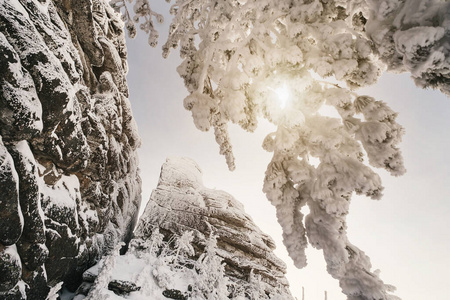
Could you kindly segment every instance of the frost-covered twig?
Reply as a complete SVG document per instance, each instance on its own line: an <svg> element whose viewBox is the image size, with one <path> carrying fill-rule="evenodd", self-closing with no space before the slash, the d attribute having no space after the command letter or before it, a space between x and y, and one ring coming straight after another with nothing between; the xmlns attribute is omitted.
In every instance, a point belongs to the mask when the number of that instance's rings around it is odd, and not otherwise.
<svg viewBox="0 0 450 300"><path fill-rule="evenodd" d="M152 10L148 0L111 0L110 5L118 12L122 14L122 18L125 23L125 27L127 31L130 38L134 38L136 36L137 32L135 24L139 24L139 28L143 31L149 36L148 41L149 45L153 47L157 45L159 35L158 31L154 28L153 18L159 23L163 23L164 19L162 15ZM134 14L131 15L127 6L125 2L133 3L133 10Z"/></svg>

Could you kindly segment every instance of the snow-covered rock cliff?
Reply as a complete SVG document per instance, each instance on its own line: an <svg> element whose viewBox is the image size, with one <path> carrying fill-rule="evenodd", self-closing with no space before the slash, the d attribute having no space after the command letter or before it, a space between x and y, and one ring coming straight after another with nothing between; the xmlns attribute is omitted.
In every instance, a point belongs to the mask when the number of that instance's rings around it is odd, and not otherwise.
<svg viewBox="0 0 450 300"><path fill-rule="evenodd" d="M268 294L285 294L285 299L289 299L288 283L285 277L286 266L273 252L275 245L271 237L262 232L245 212L242 204L226 192L204 187L202 181L202 173L198 165L189 158L170 158L163 164L158 185L153 192L135 231L135 240L149 240L153 231L157 229L168 239L174 236L181 236L186 232L194 232L193 245L197 256L201 255L211 235L216 236L217 240L217 254L225 263L225 275L242 284L246 284L251 276L259 276Z"/></svg>
<svg viewBox="0 0 450 300"><path fill-rule="evenodd" d="M226 192L203 187L201 170L193 160L186 158L170 158L163 164L159 184L153 192L144 212L140 219L128 252L123 256L118 255L118 249L83 274L84 282L73 296L76 300L87 299L125 299L145 300L183 299L208 300L214 299L257 300L269 299L276 300L292 300L285 274L285 264L273 254L274 243L270 237L262 232L245 212L242 204Z"/></svg>
<svg viewBox="0 0 450 300"><path fill-rule="evenodd" d="M129 241L135 224L140 203L140 179L138 174L136 149L140 142L131 112L125 76L127 71L126 50L122 22L104 0L0 0L0 299L45 299L49 289L62 281L70 288L75 288L81 281L81 274L118 241Z"/></svg>
<svg viewBox="0 0 450 300"><path fill-rule="evenodd" d="M244 211L243 206L227 193L206 188L202 184L202 173L194 161L185 158L169 159L163 166L160 181L151 198L126 256L117 256L121 241L129 242L136 224L141 198L141 181L138 173L136 149L140 143L130 106L125 76L127 71L126 50L122 22L105 0L0 0L0 299L44 299L56 293L64 283L66 290L78 291L77 300L89 293L91 299L112 291L128 293L141 291L139 295L178 299L221 299L232 294L234 299L292 299L285 276L285 264L273 254L274 242L258 228ZM103 263L99 275L92 273L101 263L86 271L102 258ZM124 267L134 263L135 268L122 275ZM144 284L148 278L154 281L154 286ZM128 282L121 277L132 274ZM114 272L114 263L121 268ZM113 274L122 274L116 281Z"/></svg>

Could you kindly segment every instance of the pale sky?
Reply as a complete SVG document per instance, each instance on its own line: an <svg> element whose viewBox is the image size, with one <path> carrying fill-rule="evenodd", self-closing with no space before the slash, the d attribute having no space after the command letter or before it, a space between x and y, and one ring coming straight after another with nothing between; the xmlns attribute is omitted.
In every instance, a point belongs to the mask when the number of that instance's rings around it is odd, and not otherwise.
<svg viewBox="0 0 450 300"><path fill-rule="evenodd" d="M393 110L399 112L398 122L407 129L401 146L407 171L403 177L392 177L379 169L385 187L383 200L375 201L362 197L353 197L348 218L348 232L349 240L369 255L374 269L380 269L383 281L397 287L396 295L405 300L439 300L450 299L450 233L450 108L450 98L438 92L416 88L408 75L387 74L382 77L377 85L365 89L366 93L388 103ZM328 291L328 300L345 300L337 281L327 274L322 252L309 247L307 251L309 265L300 271L294 267L282 243L281 229L276 220L275 211L262 192L264 173L272 155L264 151L261 146L265 136L273 128L263 121L255 133L247 133L233 124L229 127L236 161L236 171L228 171L224 157L219 154L219 148L214 139L213 132L200 132L193 123L191 113L183 108L183 100L187 93L182 80L175 70L180 62L177 51L173 51L168 60L162 59L160 45L155 50L147 45L145 33L139 32L136 40L128 40L128 50L130 99L143 144L139 151L141 175L143 183L143 209L158 181L161 166L169 156L185 156L193 159L202 167L205 186L226 191L245 205L246 211L263 231L271 235L277 245L276 254L288 264L288 277L293 295L300 300L303 285L306 300L324 300L324 290ZM165 35L162 28L160 44L164 41Z"/></svg>

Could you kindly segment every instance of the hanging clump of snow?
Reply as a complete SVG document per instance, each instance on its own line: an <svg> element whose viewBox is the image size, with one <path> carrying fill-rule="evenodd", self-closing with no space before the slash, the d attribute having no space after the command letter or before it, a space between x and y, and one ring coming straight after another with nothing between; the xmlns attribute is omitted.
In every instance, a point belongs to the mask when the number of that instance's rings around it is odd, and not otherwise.
<svg viewBox="0 0 450 300"><path fill-rule="evenodd" d="M450 2L443 0L422 0L400 1L395 0L381 1L371 0L367 1L369 9L365 28L368 35L374 43L381 60L386 63L389 70L396 72L409 72L417 85L423 88L435 88L450 96L450 48L449 44L450 36Z"/></svg>

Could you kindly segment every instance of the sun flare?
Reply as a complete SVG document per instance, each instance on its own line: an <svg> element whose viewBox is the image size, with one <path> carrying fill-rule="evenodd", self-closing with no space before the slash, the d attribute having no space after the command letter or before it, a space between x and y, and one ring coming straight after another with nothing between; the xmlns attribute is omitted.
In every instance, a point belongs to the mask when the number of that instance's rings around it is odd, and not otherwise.
<svg viewBox="0 0 450 300"><path fill-rule="evenodd" d="M280 101L280 106L281 108L285 108L288 101L290 97L290 92L286 84L282 84L284 85L274 90L278 97L279 103Z"/></svg>

